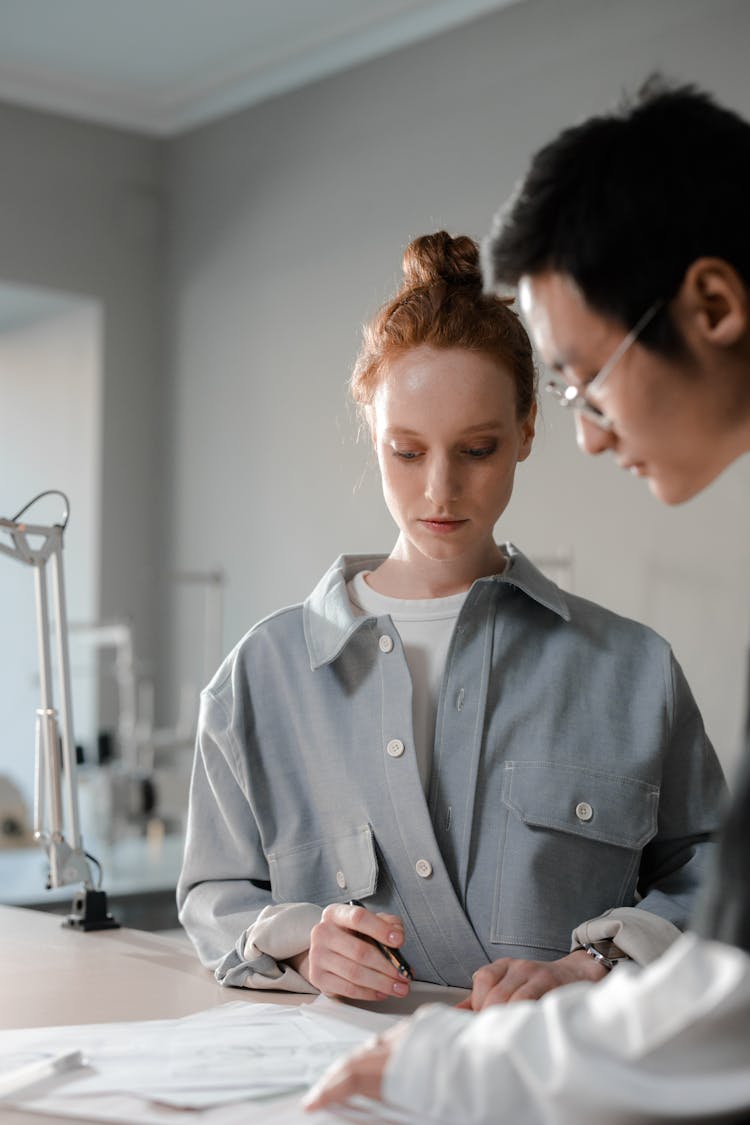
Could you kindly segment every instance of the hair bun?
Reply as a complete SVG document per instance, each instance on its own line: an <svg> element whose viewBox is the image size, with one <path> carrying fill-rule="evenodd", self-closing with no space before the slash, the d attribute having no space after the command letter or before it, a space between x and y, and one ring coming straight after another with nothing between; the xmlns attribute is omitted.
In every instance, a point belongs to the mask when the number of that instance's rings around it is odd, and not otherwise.
<svg viewBox="0 0 750 1125"><path fill-rule="evenodd" d="M404 278L402 293L410 289L425 288L440 282L452 284L472 285L482 289L482 279L478 244L466 235L454 238L443 230L435 233L418 237L409 244L402 259Z"/></svg>

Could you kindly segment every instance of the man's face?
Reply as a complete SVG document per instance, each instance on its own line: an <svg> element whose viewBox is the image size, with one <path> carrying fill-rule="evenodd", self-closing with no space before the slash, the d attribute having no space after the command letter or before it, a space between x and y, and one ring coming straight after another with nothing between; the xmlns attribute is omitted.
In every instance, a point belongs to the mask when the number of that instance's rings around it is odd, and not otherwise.
<svg viewBox="0 0 750 1125"><path fill-rule="evenodd" d="M654 495L667 504L679 504L702 490L727 466L725 406L716 392L716 380L689 357L668 359L636 342L628 349L590 400L611 422L611 430L603 429L587 416L575 416L579 448L592 455L611 450L621 468L647 480ZM620 324L590 309L570 276L550 271L522 277L519 287L520 303L535 343L547 367L573 385L583 390L610 358L632 326Z"/></svg>

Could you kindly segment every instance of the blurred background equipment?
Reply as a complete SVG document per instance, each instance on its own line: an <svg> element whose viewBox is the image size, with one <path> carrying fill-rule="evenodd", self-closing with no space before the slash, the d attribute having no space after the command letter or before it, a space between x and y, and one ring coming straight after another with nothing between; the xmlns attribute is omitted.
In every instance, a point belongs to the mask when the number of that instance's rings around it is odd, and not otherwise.
<svg viewBox="0 0 750 1125"><path fill-rule="evenodd" d="M0 774L0 848L7 848L30 847L33 841L28 807L18 786L8 777Z"/></svg>

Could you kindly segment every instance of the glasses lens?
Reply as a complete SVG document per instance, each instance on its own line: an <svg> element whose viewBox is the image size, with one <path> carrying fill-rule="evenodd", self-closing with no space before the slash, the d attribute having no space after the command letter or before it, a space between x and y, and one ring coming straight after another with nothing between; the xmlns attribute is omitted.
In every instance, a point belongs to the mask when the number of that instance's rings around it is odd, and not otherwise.
<svg viewBox="0 0 750 1125"><path fill-rule="evenodd" d="M545 385L545 389L563 406L568 406L574 401L578 394L577 389L557 378L553 377L549 377Z"/></svg>

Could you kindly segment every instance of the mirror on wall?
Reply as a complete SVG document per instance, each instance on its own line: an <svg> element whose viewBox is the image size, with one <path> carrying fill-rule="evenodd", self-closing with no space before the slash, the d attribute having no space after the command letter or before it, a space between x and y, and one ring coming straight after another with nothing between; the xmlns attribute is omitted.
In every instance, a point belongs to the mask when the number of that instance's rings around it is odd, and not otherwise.
<svg viewBox="0 0 750 1125"><path fill-rule="evenodd" d="M0 515L10 519L33 497L46 489L60 489L70 500L70 516L64 539L65 580L69 620L74 621L96 620L98 612L100 522L102 351L103 318L101 304L91 298L0 280ZM30 808L33 799L35 715L40 702L34 578L33 569L5 556L0 558L0 617L4 642L0 648L0 712L4 717L0 742L0 776L7 778ZM98 701L97 670L84 650L72 650L74 728L77 742L90 743L96 738ZM64 503L58 495L41 499L28 514L29 522L49 525L61 520Z"/></svg>

